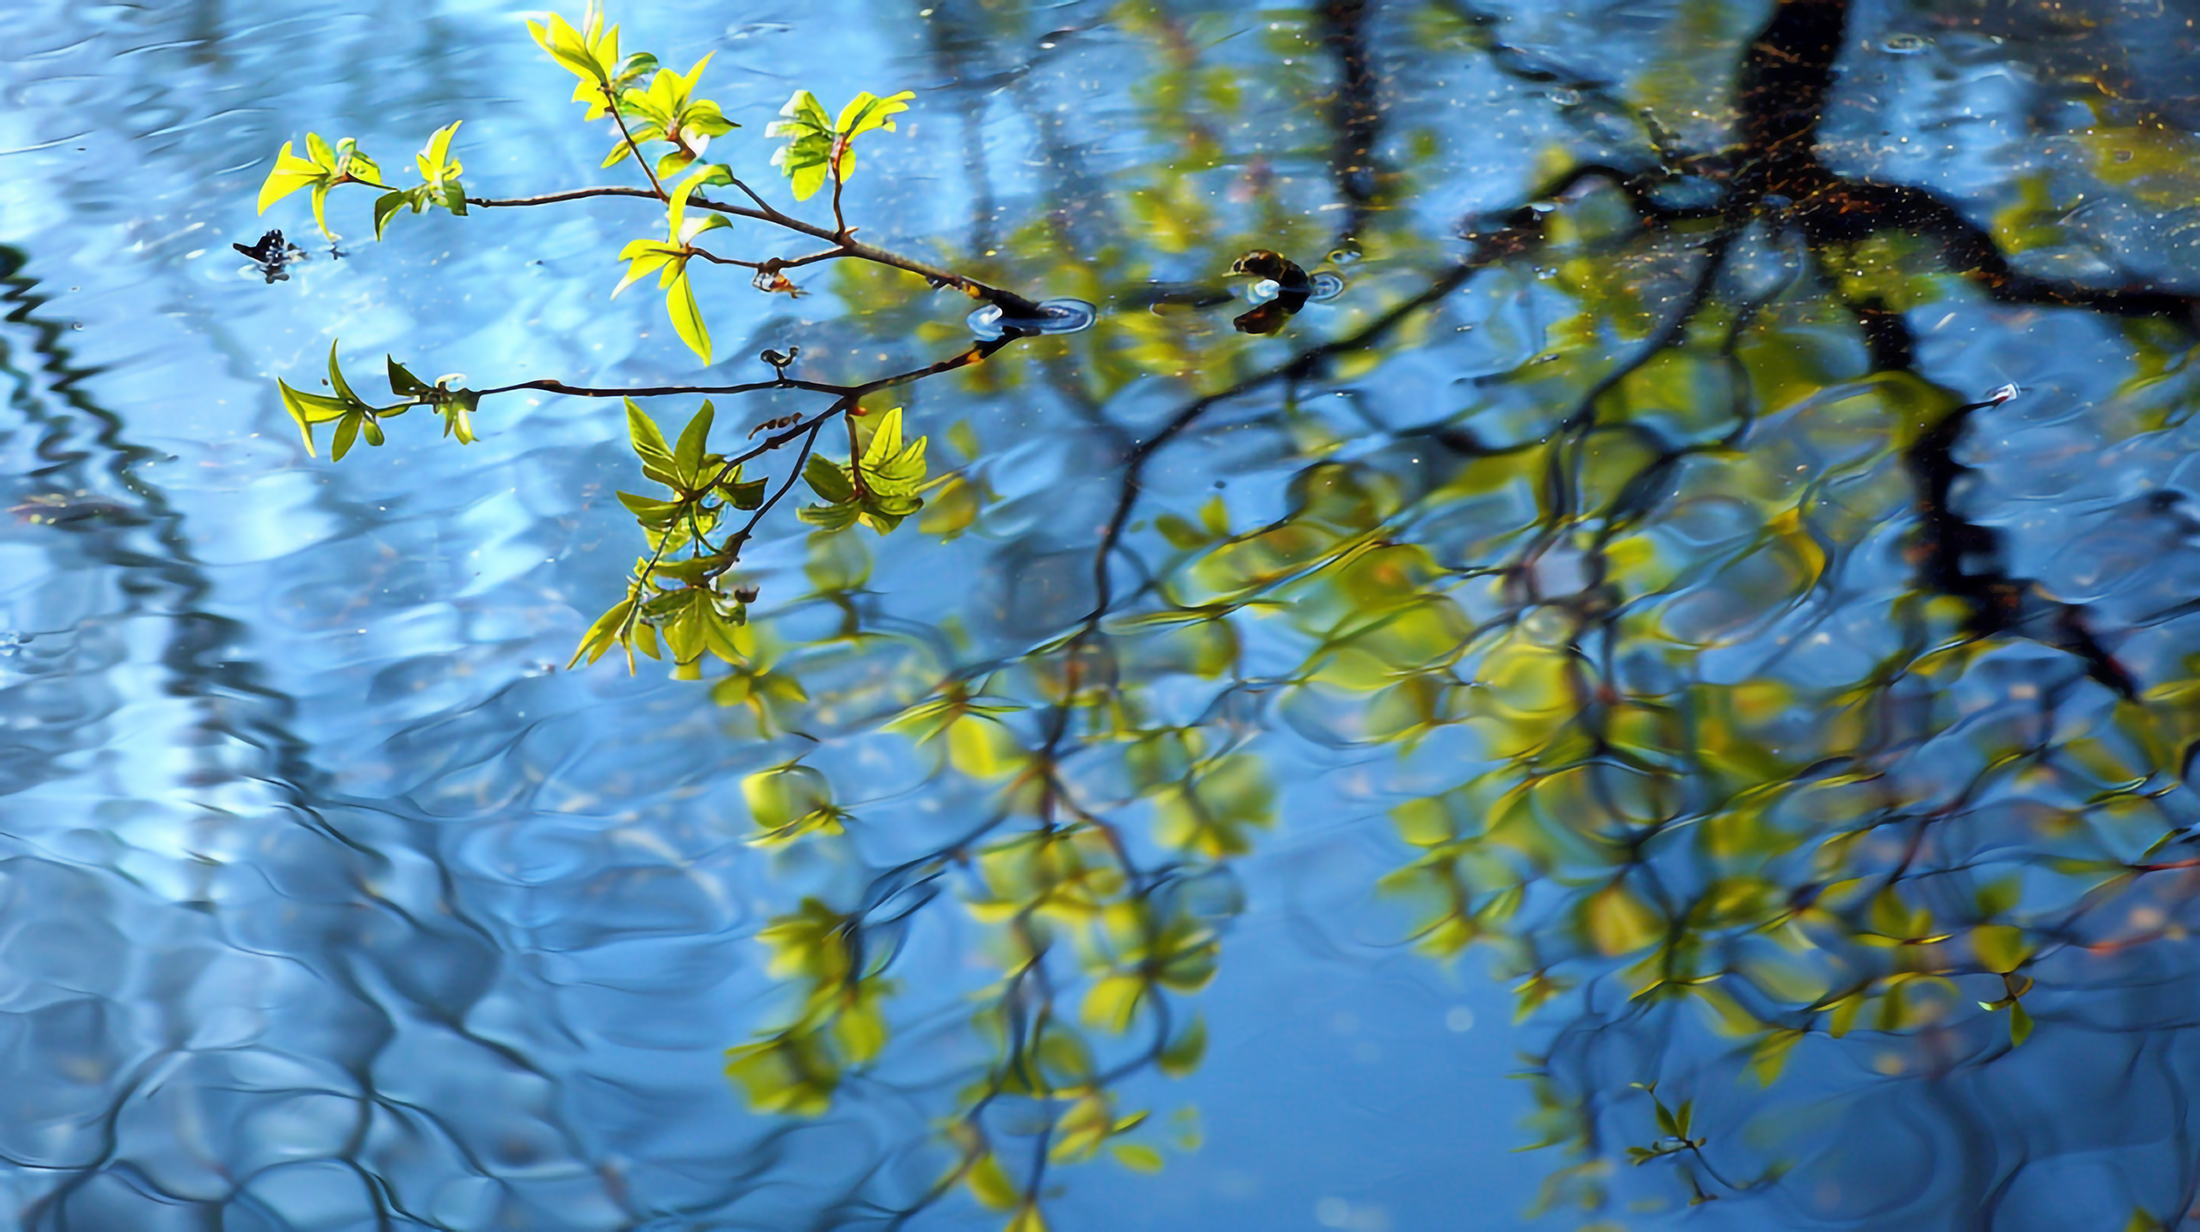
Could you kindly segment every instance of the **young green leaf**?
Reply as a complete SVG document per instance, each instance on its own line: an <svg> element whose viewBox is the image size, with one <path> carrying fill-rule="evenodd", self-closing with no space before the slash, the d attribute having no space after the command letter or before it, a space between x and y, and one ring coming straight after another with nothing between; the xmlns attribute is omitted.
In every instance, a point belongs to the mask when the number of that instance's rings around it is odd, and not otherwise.
<svg viewBox="0 0 2200 1232"><path fill-rule="evenodd" d="M258 212L263 215L269 206L300 189L317 182L323 178L324 170L318 163L294 156L292 143L285 142L276 156L275 163L261 189L258 200Z"/></svg>
<svg viewBox="0 0 2200 1232"><path fill-rule="evenodd" d="M702 317L689 280L684 270L672 281L667 293L667 308L675 330L681 338L699 357L707 367L712 361L711 342L707 327Z"/></svg>
<svg viewBox="0 0 2200 1232"><path fill-rule="evenodd" d="M1203 1057L1207 1042L1207 1032L1202 1017L1195 1012L1186 1026L1165 1045L1157 1059L1161 1072L1172 1078L1183 1077L1195 1070Z"/></svg>
<svg viewBox="0 0 2200 1232"><path fill-rule="evenodd" d="M462 164L449 157L449 147L456 131L463 121L455 121L435 131L425 149L416 156L416 165L422 177L416 213L426 204L439 204L462 217L468 211L459 177L463 170Z"/></svg>
<svg viewBox="0 0 2200 1232"><path fill-rule="evenodd" d="M908 109L908 101L915 97L913 92L903 91L882 99L867 92L858 93L841 112L835 125L836 133L845 140L876 129L894 131L895 125L891 117Z"/></svg>
<svg viewBox="0 0 2200 1232"><path fill-rule="evenodd" d="M674 451L675 470L683 490L695 490L704 478L707 441L714 416L714 408L711 400L705 399L697 412L687 424Z"/></svg>
<svg viewBox="0 0 2200 1232"><path fill-rule="evenodd" d="M779 112L783 119L769 124L764 132L767 137L788 137L788 144L775 152L770 163L788 176L793 194L799 200L807 200L826 182L835 136L831 119L813 94L807 90L797 90Z"/></svg>
<svg viewBox="0 0 2200 1232"><path fill-rule="evenodd" d="M343 415L338 421L331 448L331 459L339 462L350 449L359 430L364 413L355 409Z"/></svg>
<svg viewBox="0 0 2200 1232"><path fill-rule="evenodd" d="M421 212L414 192L410 190L396 190L384 194L376 199L373 208L373 219L375 234L378 243L383 237L388 221L409 204L414 206L414 213Z"/></svg>
<svg viewBox="0 0 2200 1232"><path fill-rule="evenodd" d="M761 507L768 485L768 477L746 482L739 480L740 467L735 467L718 485L717 490L734 508L742 510L753 510Z"/></svg>
<svg viewBox="0 0 2200 1232"><path fill-rule="evenodd" d="M832 177L844 182L851 176L855 165L853 138L867 131L896 128L891 117L907 109L907 101L915 96L907 90L882 99L867 92L857 94L834 121L811 92L798 89L780 111L782 119L767 126L766 137L785 136L789 143L774 153L772 163L788 176L796 199L805 201Z"/></svg>
<svg viewBox="0 0 2200 1232"><path fill-rule="evenodd" d="M818 454L812 453L805 467L803 477L814 492L829 504L836 505L846 504L853 500L854 490L846 471Z"/></svg>
<svg viewBox="0 0 2200 1232"><path fill-rule="evenodd" d="M358 150L354 139L344 138L333 148L316 133L307 133L308 158L295 157L290 143L284 143L260 193L258 207L262 213L273 203L302 188L310 188L314 217L324 235L333 242L338 237L326 226L325 203L328 192L337 185L355 182L384 188L376 163Z"/></svg>
<svg viewBox="0 0 2200 1232"><path fill-rule="evenodd" d="M642 239L632 241L621 250L618 259L629 263L628 271L611 294L613 299L634 283L651 273L663 271L668 262L682 257L679 248L661 241Z"/></svg>
<svg viewBox="0 0 2200 1232"><path fill-rule="evenodd" d="M338 398L348 406L366 406L365 402L352 390L340 369L338 358L338 344L333 340L328 358L329 381Z"/></svg>
<svg viewBox="0 0 2200 1232"><path fill-rule="evenodd" d="M1021 1194L996 1156L988 1153L981 1156L964 1175L964 1181L974 1198L983 1205L995 1209L1006 1209L1016 1205L1020 1200Z"/></svg>
<svg viewBox="0 0 2200 1232"><path fill-rule="evenodd" d="M925 456L928 438L920 437L904 446L902 431L902 409L896 406L883 414L865 449L862 466L864 482L875 495L883 497L911 497L922 487L926 473Z"/></svg>
<svg viewBox="0 0 2200 1232"><path fill-rule="evenodd" d="M592 663L623 637L635 611L636 599L631 595L603 614L587 631L566 667L570 668L585 661Z"/></svg>
<svg viewBox="0 0 2200 1232"><path fill-rule="evenodd" d="M474 443L475 437L471 425L471 418L478 405L480 393L467 389L447 390L439 404L444 417L444 435L455 437L462 445Z"/></svg>
<svg viewBox="0 0 2200 1232"><path fill-rule="evenodd" d="M636 402L629 398L624 400L630 441L646 472L654 470L664 477L658 480L672 487L672 478L676 472L670 448L654 421Z"/></svg>
<svg viewBox="0 0 2200 1232"><path fill-rule="evenodd" d="M602 29L602 13L592 3L585 12L582 28L577 29L556 13L549 14L547 22L541 25L531 21L526 24L532 37L559 64L575 74L579 81L572 100L590 105L586 119L595 120L608 112L608 101L604 96L612 81L612 74L618 66L618 26Z"/></svg>
<svg viewBox="0 0 2200 1232"><path fill-rule="evenodd" d="M432 394L433 387L422 381L391 356L386 355L388 378L393 394L402 397L417 397Z"/></svg>

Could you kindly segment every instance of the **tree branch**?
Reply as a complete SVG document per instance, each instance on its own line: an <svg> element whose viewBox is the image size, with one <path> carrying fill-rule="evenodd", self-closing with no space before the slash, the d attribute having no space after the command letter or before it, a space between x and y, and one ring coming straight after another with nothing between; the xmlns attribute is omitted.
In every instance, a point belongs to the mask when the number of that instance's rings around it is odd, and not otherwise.
<svg viewBox="0 0 2200 1232"><path fill-rule="evenodd" d="M1029 318L1043 314L1038 304L1016 293L950 270L838 234L833 230L783 214L762 201L751 189L735 183L763 208L754 208L691 195L688 206L773 224L833 244L832 258L820 253L782 262L779 268L790 268L827 259L855 258L917 274L937 286L953 286L973 298L994 304L1013 316ZM520 208L602 197L630 197L661 201L661 195L642 189L623 186L595 186L515 198L465 198L469 205L484 208Z"/></svg>

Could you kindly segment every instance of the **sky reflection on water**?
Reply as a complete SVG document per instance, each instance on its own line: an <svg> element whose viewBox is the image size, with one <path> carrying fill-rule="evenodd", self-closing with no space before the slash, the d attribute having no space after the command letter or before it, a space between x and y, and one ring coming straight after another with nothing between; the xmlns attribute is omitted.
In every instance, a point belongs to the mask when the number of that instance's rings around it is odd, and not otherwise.
<svg viewBox="0 0 2200 1232"><path fill-rule="evenodd" d="M1932 189L2014 257L2004 299L1937 267L1912 224L1854 239L1782 196L1728 234L1716 211L1752 174L1693 161L1732 143L1738 66L1771 5L933 5L846 3L646 5L612 15L673 65L715 51L710 88L742 127L713 149L776 191L761 130L790 91L918 90L901 132L868 147L848 208L867 238L1100 308L1098 324L905 389L909 423L967 469L968 520L814 540L789 515L768 522L744 573L762 587L754 655L802 694L561 666L640 543L613 492L639 487L616 402L501 394L463 449L409 419L338 465L304 456L272 382L316 383L331 339L363 370L388 351L424 374L630 386L700 379L655 300L608 299L618 246L662 223L638 201L400 220L374 245L362 200L336 200L337 259L297 198L268 214L309 256L272 286L229 248L262 233L250 205L275 147L307 130L356 136L388 166L457 118L470 190L509 195L605 181L558 71L494 5L20 4L0 79L5 521L0 523L0 1027L11 1046L0 1149L7 1207L34 1229L998 1227L1009 1217L950 1187L971 1082L1004 1066L981 1015L1034 1013L1004 982L987 845L1033 829L1022 773L1054 722L1067 663L1105 696L1073 705L1061 789L1121 828L1140 890L1212 941L1213 982L1146 994L1209 1041L1180 1078L1085 1020L1157 1174L1107 1156L1048 1168L1039 1196L1053 1228L1660 1226L2104 1228L2193 1207L2187 751L2193 746L2190 316L2113 298L2194 290L2191 24L2139 5L1854 5L1816 150L1829 175ZM796 997L757 936L810 898L862 917L892 1037L813 1117L770 1116L724 1074L725 1052L787 1022ZM723 382L764 378L757 350L799 345L805 375L856 381L967 347L969 301L852 264L772 298L733 275L705 286ZM1342 281L1269 336L1231 328L1230 261L1262 247ZM844 834L760 847L754 782L800 760L854 818ZM889 724L951 687L1002 706L929 743ZM2013 1052L1994 947L2021 932L2036 1032ZM1020 1161L1049 1106L1005 1095L980 1124ZM1059 920L1059 1019L1074 1024L1094 982ZM733 433L801 406L775 391L720 410ZM1693 1106L1693 1133L1664 1133L1637 1081ZM1696 1136L1707 1144L1629 1168L1625 1148ZM1619 169L1535 196L1571 160ZM1950 410L2014 381L2006 405Z"/></svg>

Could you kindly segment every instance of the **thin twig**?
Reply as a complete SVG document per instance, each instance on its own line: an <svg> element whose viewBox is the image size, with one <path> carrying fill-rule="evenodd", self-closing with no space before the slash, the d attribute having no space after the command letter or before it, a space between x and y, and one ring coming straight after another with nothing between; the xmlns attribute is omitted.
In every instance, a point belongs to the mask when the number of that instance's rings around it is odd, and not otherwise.
<svg viewBox="0 0 2200 1232"><path fill-rule="evenodd" d="M609 84L604 84L602 91L609 103L612 116L636 162L640 165L651 185L657 200L670 200L668 196L628 128L621 113L617 93Z"/></svg>
<svg viewBox="0 0 2200 1232"><path fill-rule="evenodd" d="M691 194L689 207L767 222L835 245L832 258L817 253L783 263L781 268L839 258L855 258L917 274L936 285L952 286L975 298L991 303L1018 317L1038 316L1042 311L1036 303L1016 293L951 270L866 243L779 212L738 181L737 185L763 208L753 208ZM626 186L594 186L514 198L465 198L469 205L484 208L512 208L545 205L599 197L634 197L662 201L662 193Z"/></svg>
<svg viewBox="0 0 2200 1232"><path fill-rule="evenodd" d="M836 240L845 245L849 234L842 208L844 179L839 162L846 145L846 138L836 137L831 148L830 169L832 173L833 189L831 204L836 230Z"/></svg>

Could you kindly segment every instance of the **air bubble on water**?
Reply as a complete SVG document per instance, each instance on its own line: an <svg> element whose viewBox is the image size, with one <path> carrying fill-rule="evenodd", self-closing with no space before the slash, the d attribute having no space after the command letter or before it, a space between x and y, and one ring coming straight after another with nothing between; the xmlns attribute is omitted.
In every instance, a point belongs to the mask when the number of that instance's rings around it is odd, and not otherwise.
<svg viewBox="0 0 2200 1232"><path fill-rule="evenodd" d="M1246 295L1248 302L1255 304L1265 303L1276 298L1282 292L1279 283L1272 279L1261 279L1248 287Z"/></svg>
<svg viewBox="0 0 2200 1232"><path fill-rule="evenodd" d="M1312 275L1309 281L1309 298L1315 302L1327 302L1341 295L1347 283L1339 276L1328 272L1319 272Z"/></svg>
<svg viewBox="0 0 2200 1232"><path fill-rule="evenodd" d="M12 657L19 652L28 640L23 634L13 631L0 631L0 658Z"/></svg>
<svg viewBox="0 0 2200 1232"><path fill-rule="evenodd" d="M1930 43L1924 36L1913 33L1898 33L1889 36L1882 41L1881 49L1891 55L1912 55L1921 54L1929 48Z"/></svg>
<svg viewBox="0 0 2200 1232"><path fill-rule="evenodd" d="M982 340L995 340L1012 332L1022 334L1071 334L1091 328L1097 319L1097 309L1089 302L1071 298L1045 300L1037 305L1040 314L1026 318L1010 316L999 305L989 304L974 310L966 320L973 333Z"/></svg>
<svg viewBox="0 0 2200 1232"><path fill-rule="evenodd" d="M1569 88L1560 87L1546 91L1546 96L1559 107L1566 108L1579 105L1583 98L1579 91Z"/></svg>

